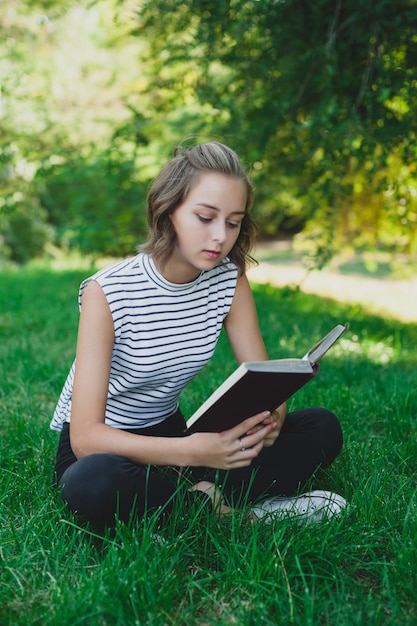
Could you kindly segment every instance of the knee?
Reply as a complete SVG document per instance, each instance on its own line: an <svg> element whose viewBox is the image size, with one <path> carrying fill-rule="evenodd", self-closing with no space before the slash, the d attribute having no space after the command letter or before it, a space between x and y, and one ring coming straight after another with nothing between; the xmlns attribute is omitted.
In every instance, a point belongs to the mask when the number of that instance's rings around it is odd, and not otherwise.
<svg viewBox="0 0 417 626"><path fill-rule="evenodd" d="M302 440L308 445L308 449L312 452L315 450L321 463L324 467L330 465L340 452L343 446L343 437L342 430L338 417L331 411L322 407L311 407L288 414L288 428L294 427L299 434L302 435Z"/></svg>
<svg viewBox="0 0 417 626"><path fill-rule="evenodd" d="M340 422L337 416L330 410L323 408L317 408L317 422L319 426L321 438L323 442L323 453L326 459L324 466L330 465L340 452L343 446L343 434Z"/></svg>
<svg viewBox="0 0 417 626"><path fill-rule="evenodd" d="M126 482L126 474L121 466L128 460L117 455L103 454L94 454L78 460L65 471L60 481L60 486L63 498L70 510L80 516L85 520L102 526L113 526L117 515L125 515L125 511L121 512L121 493ZM127 506L123 501L124 508L129 510L125 517L128 517L133 503L131 499Z"/></svg>

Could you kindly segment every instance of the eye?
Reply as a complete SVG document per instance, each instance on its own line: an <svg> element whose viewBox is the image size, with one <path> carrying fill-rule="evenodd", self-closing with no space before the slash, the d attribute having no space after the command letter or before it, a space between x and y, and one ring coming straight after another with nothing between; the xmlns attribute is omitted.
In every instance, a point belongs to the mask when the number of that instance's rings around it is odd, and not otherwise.
<svg viewBox="0 0 417 626"><path fill-rule="evenodd" d="M206 217L202 215L197 215L198 219L203 223L209 223L212 219L213 218Z"/></svg>
<svg viewBox="0 0 417 626"><path fill-rule="evenodd" d="M241 222L226 222L227 226L231 229L235 229L240 228L241 224Z"/></svg>

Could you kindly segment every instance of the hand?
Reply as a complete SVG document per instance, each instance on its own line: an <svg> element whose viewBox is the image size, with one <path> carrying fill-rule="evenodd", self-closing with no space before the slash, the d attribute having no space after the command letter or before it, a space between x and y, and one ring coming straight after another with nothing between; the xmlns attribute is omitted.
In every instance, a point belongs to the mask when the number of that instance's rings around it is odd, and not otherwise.
<svg viewBox="0 0 417 626"><path fill-rule="evenodd" d="M276 425L269 411L263 412L244 421L233 428L219 433L196 433L187 438L192 458L188 465L208 467L227 470L249 466L263 448L267 437Z"/></svg>
<svg viewBox="0 0 417 626"><path fill-rule="evenodd" d="M280 406L272 412L271 416L273 420L274 424L270 432L266 437L264 441L264 447L270 447L274 444L280 433L285 420L286 415L286 411L285 406Z"/></svg>
<svg viewBox="0 0 417 626"><path fill-rule="evenodd" d="M264 447L270 447L274 444L280 433L282 427L285 420L286 414L286 406L287 405L283 404L272 412L270 415L273 421L273 427L267 436L265 437L264 442ZM255 427L255 428L259 428L259 425Z"/></svg>

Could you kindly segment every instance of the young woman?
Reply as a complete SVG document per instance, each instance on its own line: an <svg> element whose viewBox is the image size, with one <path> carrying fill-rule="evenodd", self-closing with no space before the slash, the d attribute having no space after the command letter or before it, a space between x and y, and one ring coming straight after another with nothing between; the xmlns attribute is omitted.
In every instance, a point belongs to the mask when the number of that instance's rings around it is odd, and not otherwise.
<svg viewBox="0 0 417 626"><path fill-rule="evenodd" d="M82 283L79 296L80 318L76 356L56 408L51 428L61 432L55 468L56 483L69 507L84 519L103 526L113 526L117 517L124 521L156 511L169 516L178 497L187 506L215 506L222 510L268 498L267 503L254 509L255 513L284 508L296 513L312 514L317 507L330 512L343 506L344 500L332 493L285 498L298 492L320 466L327 467L342 448L342 433L336 416L325 408L306 409L287 414L284 404L271 413L257 414L229 430L218 433L200 433L184 436L185 423L178 404L180 392L211 358L223 325L237 362L267 359L251 290L244 271L255 233L250 211L254 192L236 154L223 144L212 142L178 152L156 179L147 198L150 239L139 254L99 272ZM169 467L179 469L180 480L171 478Z"/></svg>

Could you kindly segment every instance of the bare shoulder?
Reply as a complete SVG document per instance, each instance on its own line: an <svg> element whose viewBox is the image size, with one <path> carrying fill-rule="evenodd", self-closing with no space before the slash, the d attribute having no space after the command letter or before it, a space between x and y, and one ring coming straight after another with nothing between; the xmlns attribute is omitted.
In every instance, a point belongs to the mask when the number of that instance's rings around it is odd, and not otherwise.
<svg viewBox="0 0 417 626"><path fill-rule="evenodd" d="M238 278L232 304L230 311L227 317L227 322L232 324L234 319L240 319L247 316L247 314L256 316L255 304L251 288L248 280L246 274L243 274Z"/></svg>
<svg viewBox="0 0 417 626"><path fill-rule="evenodd" d="M88 301L89 302L97 300L103 303L107 303L104 293L101 287L97 281L93 279L89 279L82 291L81 301L83 303Z"/></svg>
<svg viewBox="0 0 417 626"><path fill-rule="evenodd" d="M81 297L81 313L85 308L91 309L91 308L99 310L110 313L110 308L103 290L97 281L93 279L90 279L83 289Z"/></svg>
<svg viewBox="0 0 417 626"><path fill-rule="evenodd" d="M90 280L84 288L81 298L81 304L80 327L82 330L86 330L95 334L100 330L107 335L113 334L114 326L110 308L104 293L100 285L94 280Z"/></svg>
<svg viewBox="0 0 417 626"><path fill-rule="evenodd" d="M249 297L253 301L253 297L252 290L249 283L246 273L242 273L238 278L236 286L236 293L243 297Z"/></svg>

